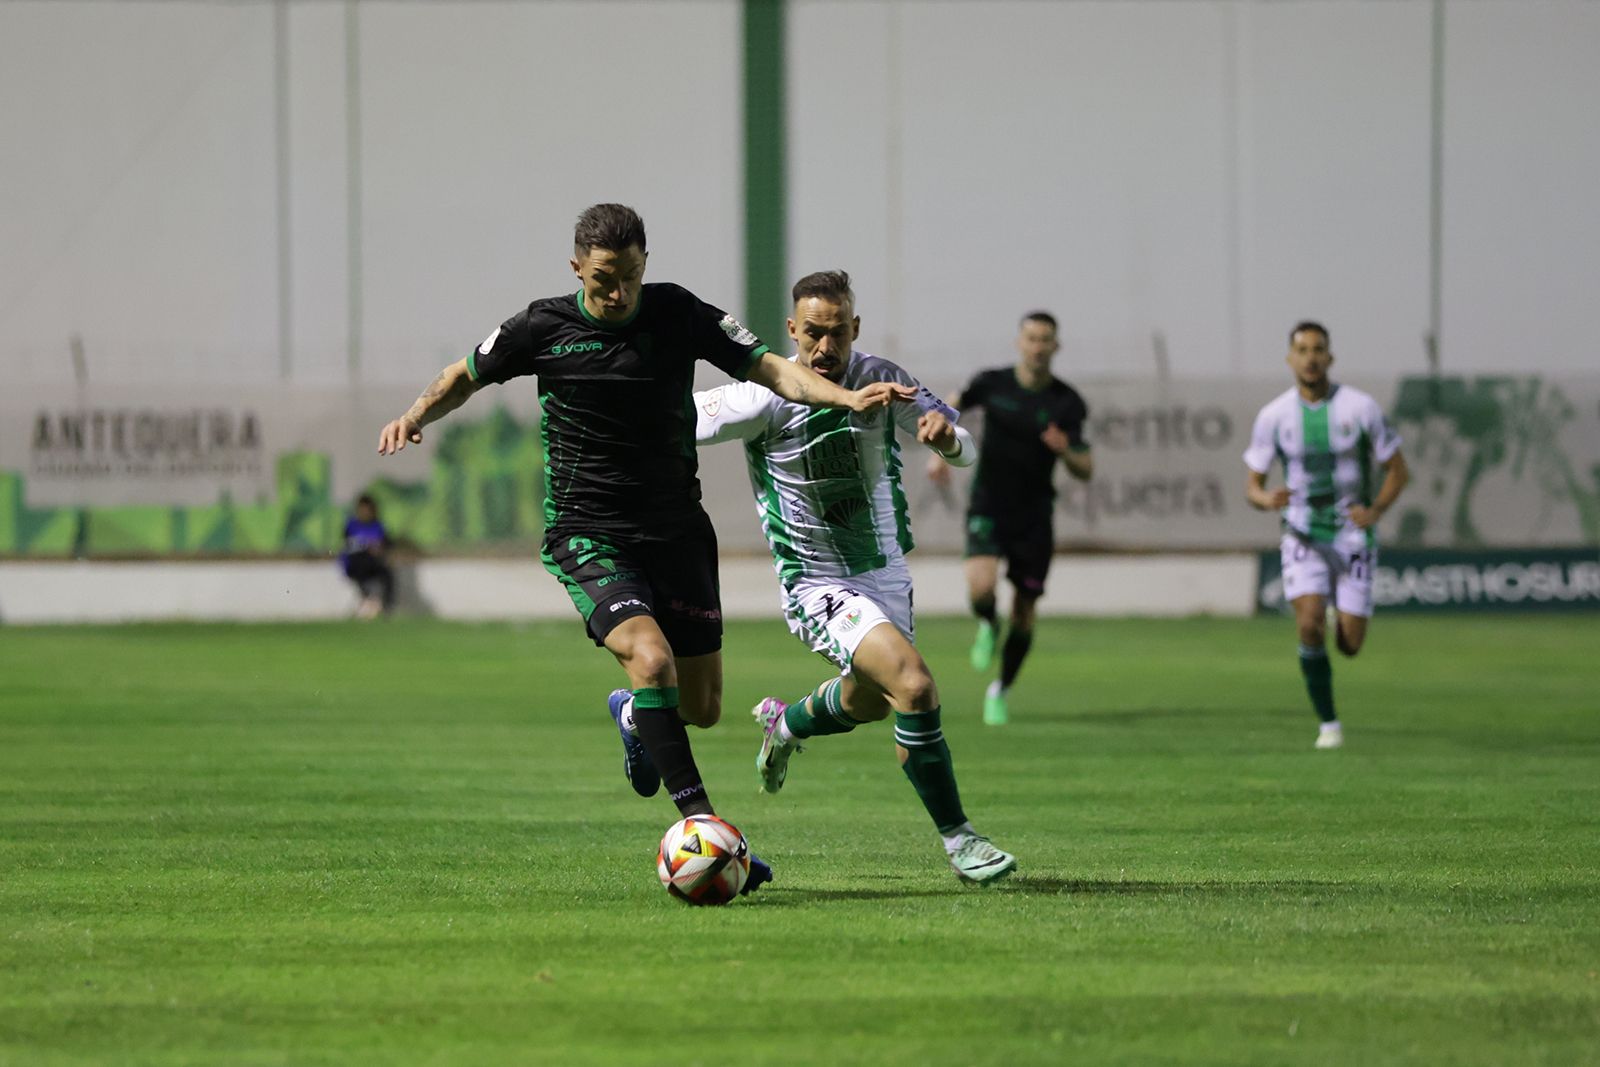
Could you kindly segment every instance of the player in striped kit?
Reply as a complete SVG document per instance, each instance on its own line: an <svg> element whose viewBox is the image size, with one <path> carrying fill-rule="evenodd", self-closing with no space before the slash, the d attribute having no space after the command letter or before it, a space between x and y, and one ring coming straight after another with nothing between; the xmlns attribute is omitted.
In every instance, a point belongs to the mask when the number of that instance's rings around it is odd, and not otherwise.
<svg viewBox="0 0 1600 1067"><path fill-rule="evenodd" d="M1244 460L1247 467L1247 500L1257 510L1279 510L1282 524L1281 557L1285 599L1293 604L1299 635L1299 661L1312 704L1321 724L1315 748L1334 749L1343 745L1342 726L1336 714L1325 637L1327 601L1332 598L1336 611L1336 645L1344 655L1354 657L1363 645L1372 609L1372 579L1377 557L1375 523L1395 502L1409 478L1398 435L1390 428L1378 403L1367 393L1331 382L1327 373L1333 361L1327 329L1308 320L1293 327L1287 360L1297 385L1271 401L1258 414ZM1275 459L1283 464L1286 486L1268 490L1266 476ZM1373 494L1373 464L1384 471L1382 486Z"/></svg>
<svg viewBox="0 0 1600 1067"><path fill-rule="evenodd" d="M698 442L744 441L758 511L782 588L783 610L791 632L840 670L793 705L768 697L752 710L765 735L756 763L763 791L776 794L785 781L789 758L811 737L843 733L894 714L896 750L903 769L935 824L955 873L965 882L990 883L1014 871L1016 859L976 832L964 813L942 728L937 686L913 643L912 582L903 554L913 548L895 427L958 466L968 466L977 456L971 436L955 425L957 414L895 363L852 349L860 328L848 275L838 270L807 275L793 286L794 315L787 324L797 346L796 362L847 388L880 381L915 387L919 399L856 417L844 412L823 415L739 383L696 394Z"/></svg>

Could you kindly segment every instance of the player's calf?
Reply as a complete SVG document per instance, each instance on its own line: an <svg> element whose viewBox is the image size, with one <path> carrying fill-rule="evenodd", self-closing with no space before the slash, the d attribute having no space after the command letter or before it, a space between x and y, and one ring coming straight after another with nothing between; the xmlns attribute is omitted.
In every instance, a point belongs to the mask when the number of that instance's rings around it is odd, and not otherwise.
<svg viewBox="0 0 1600 1067"><path fill-rule="evenodd" d="M1336 647L1345 657L1354 657L1359 653L1364 644L1367 620L1360 616L1340 612L1337 618L1335 630Z"/></svg>

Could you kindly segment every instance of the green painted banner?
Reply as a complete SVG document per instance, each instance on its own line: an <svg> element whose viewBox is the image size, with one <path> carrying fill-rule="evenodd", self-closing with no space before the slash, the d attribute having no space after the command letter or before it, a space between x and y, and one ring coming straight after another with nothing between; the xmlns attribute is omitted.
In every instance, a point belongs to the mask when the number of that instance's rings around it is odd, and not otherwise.
<svg viewBox="0 0 1600 1067"><path fill-rule="evenodd" d="M338 549L355 494L337 495L333 484L337 458L348 466L358 459L373 467L369 449L348 453L301 449L276 454L265 488L246 501L224 487L211 502L195 504L134 503L31 505L26 474L0 467L0 556L23 558L78 558L326 555ZM358 482L359 490L373 495L392 537L425 551L488 550L501 546L527 552L542 536L542 451L536 425L497 407L475 418L459 418L430 431L437 441L426 453L414 449L385 469L418 473L417 457L428 456L422 477L376 476ZM100 479L139 475L170 478L201 465L193 451L158 442L142 451L131 444L98 449L89 441L42 441L55 456L75 444L70 453L90 458L35 467L57 478L68 477L73 465ZM374 417L360 426L380 425Z"/></svg>

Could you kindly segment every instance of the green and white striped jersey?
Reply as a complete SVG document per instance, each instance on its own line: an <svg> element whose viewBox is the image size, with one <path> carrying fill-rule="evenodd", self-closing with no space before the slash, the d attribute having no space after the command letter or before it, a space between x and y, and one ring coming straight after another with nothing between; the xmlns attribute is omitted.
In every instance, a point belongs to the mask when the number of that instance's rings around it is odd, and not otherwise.
<svg viewBox="0 0 1600 1067"><path fill-rule="evenodd" d="M1258 414L1244 461L1251 470L1265 475L1275 458L1282 462L1291 499L1281 516L1285 528L1316 542L1332 542L1342 534L1359 530L1347 519L1350 505L1370 505L1376 491L1373 465L1387 462L1400 449L1401 439L1388 425L1380 406L1370 395L1348 386L1333 385L1328 397L1314 404L1305 402L1293 387L1264 406Z"/></svg>
<svg viewBox="0 0 1600 1067"><path fill-rule="evenodd" d="M791 402L752 382L738 382L694 394L699 444L743 440L758 513L781 581L787 585L803 577L845 577L883 568L913 548L906 497L902 489L900 449L895 434L896 425L914 437L920 415L942 403L897 364L853 350L840 385L852 391L883 380L919 388L919 400L860 415L843 409L818 409ZM947 462L966 467L977 458L971 435L957 427L961 450Z"/></svg>

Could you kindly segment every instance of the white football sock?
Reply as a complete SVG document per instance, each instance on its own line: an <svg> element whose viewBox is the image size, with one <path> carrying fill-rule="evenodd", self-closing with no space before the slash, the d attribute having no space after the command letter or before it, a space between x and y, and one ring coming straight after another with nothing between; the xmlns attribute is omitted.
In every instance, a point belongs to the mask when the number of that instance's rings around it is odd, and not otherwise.
<svg viewBox="0 0 1600 1067"><path fill-rule="evenodd" d="M964 823L950 835L940 835L947 854L953 854L967 836L976 834L976 830L969 821Z"/></svg>

